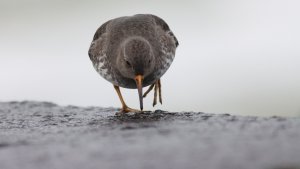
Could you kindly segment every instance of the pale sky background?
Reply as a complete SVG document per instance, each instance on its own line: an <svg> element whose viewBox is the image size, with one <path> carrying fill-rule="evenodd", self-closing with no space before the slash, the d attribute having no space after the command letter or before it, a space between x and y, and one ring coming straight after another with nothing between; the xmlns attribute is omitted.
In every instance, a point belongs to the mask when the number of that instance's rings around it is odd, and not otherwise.
<svg viewBox="0 0 300 169"><path fill-rule="evenodd" d="M102 0L50 0L0 0L0 101L28 100L49 101L64 105L120 107L120 102L111 84L98 75L91 64L87 52L93 36L97 28L106 21L116 17L141 13L151 13L161 17L167 22L180 42L175 59L171 67L162 79L163 105L152 108L153 92L144 101L144 105L147 110L161 109L173 111L197 111L213 113L227 113L245 115L256 115L267 116L271 115L292 116L300 116L300 0L235 0L219 1L215 0L173 1L154 0L150 1L133 0L129 1ZM138 94L136 90L122 89L125 100L130 107L139 108Z"/></svg>

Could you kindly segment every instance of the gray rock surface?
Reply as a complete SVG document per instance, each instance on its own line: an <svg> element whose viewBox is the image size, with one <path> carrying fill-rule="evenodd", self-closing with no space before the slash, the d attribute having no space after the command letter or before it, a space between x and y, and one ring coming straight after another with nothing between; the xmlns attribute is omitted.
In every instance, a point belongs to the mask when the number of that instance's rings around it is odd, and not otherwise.
<svg viewBox="0 0 300 169"><path fill-rule="evenodd" d="M154 112L148 112L140 114L128 114L120 116L115 115L116 109L111 108L67 106L63 107L49 102L2 102L0 106L0 169L133 169L192 169L196 168L207 169L273 169L278 168L293 169L300 168L300 118L235 116L224 114L219 115L191 112L166 112L158 110Z"/></svg>

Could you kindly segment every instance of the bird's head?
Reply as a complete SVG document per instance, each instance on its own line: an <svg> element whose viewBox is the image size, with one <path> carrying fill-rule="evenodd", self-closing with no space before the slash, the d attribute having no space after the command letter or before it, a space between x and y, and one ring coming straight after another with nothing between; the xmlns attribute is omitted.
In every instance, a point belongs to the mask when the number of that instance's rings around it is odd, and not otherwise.
<svg viewBox="0 0 300 169"><path fill-rule="evenodd" d="M153 72L155 65L155 59L151 46L148 41L143 38L139 37L134 37L132 38L126 39L122 45L119 55L117 59L117 63L119 71L124 77L132 79L136 82L136 85L138 90L140 102L140 107L142 111L143 107L143 100L142 95L143 79Z"/></svg>

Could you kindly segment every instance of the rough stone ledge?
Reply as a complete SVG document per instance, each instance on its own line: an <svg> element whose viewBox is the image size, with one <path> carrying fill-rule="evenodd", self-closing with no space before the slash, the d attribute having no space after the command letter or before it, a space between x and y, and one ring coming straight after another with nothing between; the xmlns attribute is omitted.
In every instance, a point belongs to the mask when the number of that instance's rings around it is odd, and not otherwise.
<svg viewBox="0 0 300 169"><path fill-rule="evenodd" d="M66 106L60 106L53 103L26 101L22 102L0 102L0 169L83 169L90 169L94 168L109 169L190 169L194 168L213 169L300 169L300 118L241 116L234 116L227 114L209 114L198 112L168 112L160 110L138 114L131 113L124 115L115 115L117 109L113 108Z"/></svg>

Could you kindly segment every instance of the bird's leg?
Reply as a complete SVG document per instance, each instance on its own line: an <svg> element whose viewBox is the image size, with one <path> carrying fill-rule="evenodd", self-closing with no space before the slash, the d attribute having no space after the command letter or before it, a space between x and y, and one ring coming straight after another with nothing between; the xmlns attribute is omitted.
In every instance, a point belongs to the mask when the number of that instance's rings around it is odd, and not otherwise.
<svg viewBox="0 0 300 169"><path fill-rule="evenodd" d="M127 106L122 96L119 86L114 85L114 87L117 93L122 105L122 107L119 113L123 113L134 112L140 112L140 110L133 109Z"/></svg>
<svg viewBox="0 0 300 169"><path fill-rule="evenodd" d="M148 93L152 90L155 84L152 84L144 94L143 97L146 97Z"/></svg>
<svg viewBox="0 0 300 169"><path fill-rule="evenodd" d="M154 87L154 94L153 107L157 104L157 96L158 84L157 86L158 82L159 81L156 81Z"/></svg>
<svg viewBox="0 0 300 169"><path fill-rule="evenodd" d="M146 97L149 92L154 88L154 93L153 108L157 103L157 95L158 93L159 101L162 105L162 101L161 88L161 83L160 79L158 80L148 88L148 90L144 93L143 97Z"/></svg>
<svg viewBox="0 0 300 169"><path fill-rule="evenodd" d="M159 101L162 105L162 101L161 88L161 82L159 78L158 83L159 97Z"/></svg>
<svg viewBox="0 0 300 169"><path fill-rule="evenodd" d="M159 102L162 104L161 88L161 83L160 79L156 81L155 84L154 91L154 95L153 108L157 103L157 94L158 92Z"/></svg>

